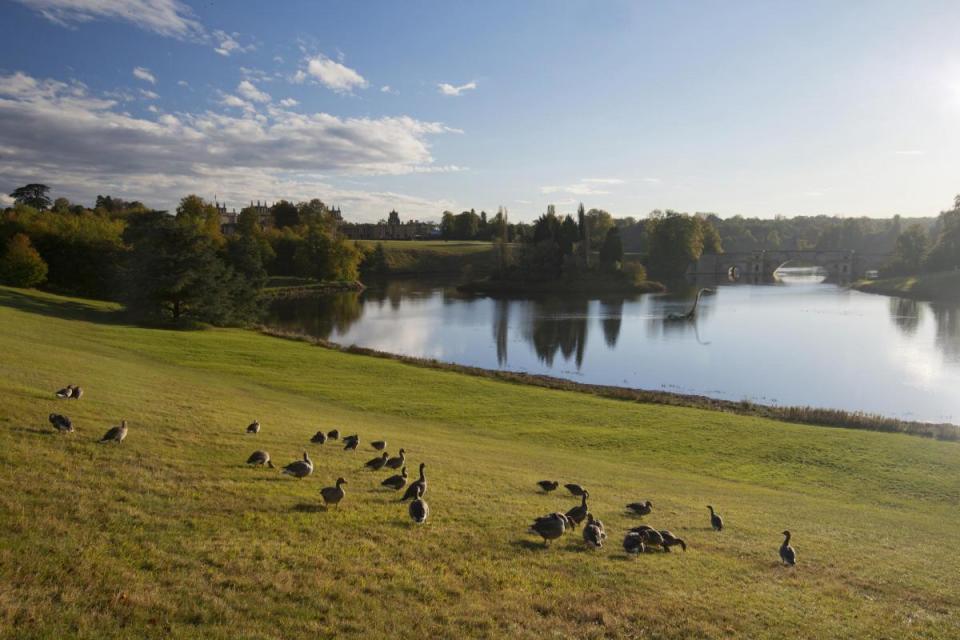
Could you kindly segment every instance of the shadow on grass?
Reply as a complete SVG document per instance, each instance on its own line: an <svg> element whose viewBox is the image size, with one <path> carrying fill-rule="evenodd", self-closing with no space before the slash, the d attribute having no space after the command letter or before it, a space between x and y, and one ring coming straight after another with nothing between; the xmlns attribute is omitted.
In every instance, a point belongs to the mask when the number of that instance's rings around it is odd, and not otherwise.
<svg viewBox="0 0 960 640"><path fill-rule="evenodd" d="M292 509L294 511L304 513L319 513L328 511L327 506L317 503L311 503L301 502L294 505Z"/></svg>
<svg viewBox="0 0 960 640"><path fill-rule="evenodd" d="M12 427L10 431L17 433L26 433L50 436L58 435L58 432L52 431L49 429L43 429L32 427Z"/></svg>
<svg viewBox="0 0 960 640"><path fill-rule="evenodd" d="M543 541L537 541L529 539L516 539L511 544L516 547L527 550L536 550L543 551L548 550L554 545L546 546Z"/></svg>
<svg viewBox="0 0 960 640"><path fill-rule="evenodd" d="M56 299L28 294L9 288L0 288L0 305L32 313L63 319L82 320L104 324L128 324L123 312L116 310L99 309L93 306L80 302L63 299Z"/></svg>

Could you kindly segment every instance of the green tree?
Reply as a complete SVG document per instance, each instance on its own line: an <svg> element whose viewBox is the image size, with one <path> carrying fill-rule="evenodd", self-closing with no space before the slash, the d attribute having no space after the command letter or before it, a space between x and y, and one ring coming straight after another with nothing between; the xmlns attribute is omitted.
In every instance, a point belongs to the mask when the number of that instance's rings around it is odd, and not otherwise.
<svg viewBox="0 0 960 640"><path fill-rule="evenodd" d="M619 229L616 227L612 227L608 231L599 253L600 264L602 268L612 271L618 271L623 261L623 247Z"/></svg>
<svg viewBox="0 0 960 640"><path fill-rule="evenodd" d="M135 315L144 319L180 322L188 320L224 325L245 323L254 318L257 311L257 293L255 287L229 266L219 255L217 243L199 227L176 220L161 211L141 215L128 226L123 237L131 247L125 272L127 309Z"/></svg>
<svg viewBox="0 0 960 640"><path fill-rule="evenodd" d="M950 270L960 268L960 195L957 195L954 209L942 212L936 222L939 229L936 241L926 260L926 268L931 271Z"/></svg>
<svg viewBox="0 0 960 640"><path fill-rule="evenodd" d="M33 287L45 281L48 270L47 265L39 253L32 245L28 236L19 232L9 240L6 246L6 250L0 262L0 282L11 286L24 288Z"/></svg>
<svg viewBox="0 0 960 640"><path fill-rule="evenodd" d="M222 244L224 240L221 231L219 213L214 205L205 201L201 197L191 194L181 199L177 209L176 216L178 220L185 224L191 224L208 235L218 244Z"/></svg>
<svg viewBox="0 0 960 640"><path fill-rule="evenodd" d="M71 208L71 203L67 198L59 197L54 200L52 207L52 210L57 213L65 214L70 212Z"/></svg>
<svg viewBox="0 0 960 640"><path fill-rule="evenodd" d="M30 206L38 210L46 210L51 204L51 200L47 195L50 189L48 186L36 183L31 183L16 189L8 195L14 199L16 204L22 204Z"/></svg>
<svg viewBox="0 0 960 640"><path fill-rule="evenodd" d="M298 208L293 204L285 200L275 203L271 209L271 214L274 220L274 225L279 229L290 227L295 227L301 225L301 217Z"/></svg>
<svg viewBox="0 0 960 640"><path fill-rule="evenodd" d="M926 230L920 225L911 225L897 237L894 253L891 263L884 271L894 275L918 273L924 264L930 249L930 242Z"/></svg>
<svg viewBox="0 0 960 640"><path fill-rule="evenodd" d="M683 275L690 264L698 260L704 249L703 231L699 218L671 211L664 213L655 212L647 222L649 229L649 247L648 258L650 270L657 275L676 277Z"/></svg>

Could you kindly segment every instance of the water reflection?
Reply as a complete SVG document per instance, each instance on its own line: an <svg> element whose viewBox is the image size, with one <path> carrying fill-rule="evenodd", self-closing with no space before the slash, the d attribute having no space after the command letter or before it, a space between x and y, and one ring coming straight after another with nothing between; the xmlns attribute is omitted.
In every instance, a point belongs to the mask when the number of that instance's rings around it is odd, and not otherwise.
<svg viewBox="0 0 960 640"><path fill-rule="evenodd" d="M462 296L451 284L396 280L374 285L362 293L351 292L311 298L279 299L272 303L269 324L335 342L471 365L569 377L586 382L668 390L738 400L833 407L934 420L960 420L960 399L954 391L960 383L960 305L941 305L869 295L802 277L773 284L719 286L715 295L704 296L692 321L665 322L665 315L688 311L698 288L716 285L705 280L665 295L596 298L547 296L507 299Z"/></svg>
<svg viewBox="0 0 960 640"><path fill-rule="evenodd" d="M914 300L903 298L890 298L889 303L891 318L899 329L906 335L914 335L919 327L921 319L921 304Z"/></svg>

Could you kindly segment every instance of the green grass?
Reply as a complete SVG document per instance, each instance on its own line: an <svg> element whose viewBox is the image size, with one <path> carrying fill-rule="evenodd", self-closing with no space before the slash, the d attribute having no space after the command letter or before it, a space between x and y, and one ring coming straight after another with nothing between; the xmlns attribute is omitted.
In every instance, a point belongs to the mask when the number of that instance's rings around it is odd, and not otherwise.
<svg viewBox="0 0 960 640"><path fill-rule="evenodd" d="M0 636L14 638L243 637L627 637L631 638L796 637L955 638L960 636L960 526L960 459L958 445L902 435L814 427L702 410L632 403L489 380L323 349L240 330L170 331L131 327L115 321L111 306L0 287ZM591 489L591 510L606 523L611 540L599 553L584 550L578 531L545 550L525 530L532 517L576 504L569 495L538 495L533 484L544 477L579 482ZM395 496L378 490L383 475L362 470L377 437L407 449L411 463L428 462L430 519L424 527L413 527ZM622 533L637 521L622 512L625 502L652 499L655 513L645 520L685 537L691 550L629 559L619 550ZM318 468L303 482L242 464L254 448L266 448L281 465L309 448ZM306 444L313 431L335 427L362 436L360 452ZM348 478L347 497L338 512L319 509L319 490L340 475ZM791 570L778 566L776 550L784 527L793 530L800 563ZM131 433L121 446L94 444L104 430L125 417ZM67 412L78 432L55 435L45 421L51 411ZM80 402L54 400L52 391L72 381L87 391ZM715 505L729 525L720 535L708 530L706 503ZM264 424L259 436L244 436L244 426L256 417Z"/></svg>
<svg viewBox="0 0 960 640"><path fill-rule="evenodd" d="M493 268L495 257L493 243L474 241L413 241L390 240L379 242L384 246L388 270L393 275L413 275L426 274L468 276L484 273ZM378 241L359 240L356 244L365 249L372 249L377 245Z"/></svg>
<svg viewBox="0 0 960 640"><path fill-rule="evenodd" d="M866 280L858 282L854 285L857 289L865 292L886 295L933 301L960 302L960 270L874 280Z"/></svg>

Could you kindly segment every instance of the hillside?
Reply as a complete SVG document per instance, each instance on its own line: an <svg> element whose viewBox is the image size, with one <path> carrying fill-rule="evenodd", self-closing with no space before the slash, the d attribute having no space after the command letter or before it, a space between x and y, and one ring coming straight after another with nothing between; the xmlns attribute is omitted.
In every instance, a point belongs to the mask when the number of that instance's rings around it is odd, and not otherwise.
<svg viewBox="0 0 960 640"><path fill-rule="evenodd" d="M960 472L957 444L909 436L800 425L716 412L626 402L489 380L309 346L241 330L167 331L126 326L104 304L0 287L0 528L0 636L11 638L121 638L162 636L223 638L358 637L775 637L954 638L960 636L960 561L957 557ZM588 552L577 530L547 548L525 530L534 517L578 503L565 493L538 494L535 482L546 477L588 486L591 507L611 534L606 548ZM423 527L413 527L397 497L378 486L385 473L365 471L362 464L376 454L367 443L382 438L407 451L412 476L421 460L428 464L430 519ZM627 557L620 546L625 529L644 521L685 537L689 551ZM242 464L259 447L282 465L309 451L317 465L313 476L301 481ZM307 444L314 431L334 428L361 436L360 451ZM318 492L340 475L348 479L347 496L338 510L323 511ZM790 569L778 565L777 548L785 528L792 530L800 564ZM123 445L98 445L94 441L122 418L131 424ZM54 434L46 419L54 410L71 416L76 433ZM53 391L69 383L79 383L87 392L80 401L55 400ZM655 512L642 520L624 514L623 504L650 499ZM709 530L707 503L723 514L727 527L721 534ZM245 436L244 427L255 418L264 424L260 435Z"/></svg>

